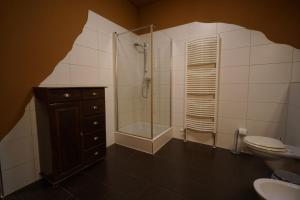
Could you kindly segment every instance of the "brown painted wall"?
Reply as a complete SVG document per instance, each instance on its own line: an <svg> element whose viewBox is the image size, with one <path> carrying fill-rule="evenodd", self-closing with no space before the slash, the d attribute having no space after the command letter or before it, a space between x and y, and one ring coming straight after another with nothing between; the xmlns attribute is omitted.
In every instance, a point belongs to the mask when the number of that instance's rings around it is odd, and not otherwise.
<svg viewBox="0 0 300 200"><path fill-rule="evenodd" d="M156 30L162 29L196 21L203 22L221 22L230 23L246 27L247 28L260 31L266 34L269 39L275 42L289 44L300 49L300 0L162 0L158 0L140 7L139 10L139 25L156 24Z"/></svg>
<svg viewBox="0 0 300 200"><path fill-rule="evenodd" d="M66 54L71 48L75 39L80 33L87 19L87 15L89 9L105 17L126 28L133 28L137 26L137 8L126 0L28 0L24 1L16 0L1 0L0 7L0 23L1 27L0 36L1 51L0 49L1 61L0 86L1 95L0 102L0 139L9 132L23 114L25 106L32 95L31 88L38 85L43 80L51 73L55 66Z"/></svg>
<svg viewBox="0 0 300 200"><path fill-rule="evenodd" d="M159 0L137 8L126 0L29 0L25 1L15 0L1 0L0 5L0 40L1 48L0 53L1 59L0 90L1 94L0 103L0 140L11 129L23 114L25 106L32 95L31 88L36 86L50 74L55 66L66 54L71 48L75 39L80 33L86 21L89 9L127 28L132 28L138 25L155 24L157 30L195 21L208 22L223 22L236 24L264 32L270 39L276 42L290 44L300 49L300 0L294 0L179 0Z"/></svg>

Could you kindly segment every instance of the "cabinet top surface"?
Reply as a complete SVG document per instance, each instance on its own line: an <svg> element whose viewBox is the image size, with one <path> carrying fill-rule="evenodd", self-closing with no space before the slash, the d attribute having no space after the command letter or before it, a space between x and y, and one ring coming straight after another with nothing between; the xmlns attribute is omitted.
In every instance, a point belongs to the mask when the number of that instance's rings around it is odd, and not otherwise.
<svg viewBox="0 0 300 200"><path fill-rule="evenodd" d="M64 87L59 86L55 87L57 86L53 86L49 87L32 87L35 89L81 89L96 88L107 88L107 86L62 86Z"/></svg>

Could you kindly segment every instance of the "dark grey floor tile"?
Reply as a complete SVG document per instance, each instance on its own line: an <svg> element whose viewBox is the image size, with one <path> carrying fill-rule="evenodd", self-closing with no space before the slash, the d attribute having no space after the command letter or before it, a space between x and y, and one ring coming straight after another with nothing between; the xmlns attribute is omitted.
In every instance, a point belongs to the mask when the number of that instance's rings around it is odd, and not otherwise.
<svg viewBox="0 0 300 200"><path fill-rule="evenodd" d="M181 140L173 139L160 150L154 156L117 145L113 145L107 149L107 154L105 159L101 162L92 166L81 173L63 182L57 189L53 189L43 182L38 182L23 189L9 196L7 200L27 200L31 199L78 200L96 200L100 199L109 200L151 200L166 200L170 199L174 200L225 199L250 199L259 199L253 188L253 181L258 178L270 176L271 172L266 166L263 161L256 157L244 154L238 155L231 154L230 151L219 148L214 149L210 146L189 142L185 143Z"/></svg>
<svg viewBox="0 0 300 200"><path fill-rule="evenodd" d="M39 181L34 183L12 194L8 196L7 196L5 200L54 200L52 199L59 200L65 200L71 197L71 195L61 187L58 187L54 188L49 184L45 181L41 180Z"/></svg>

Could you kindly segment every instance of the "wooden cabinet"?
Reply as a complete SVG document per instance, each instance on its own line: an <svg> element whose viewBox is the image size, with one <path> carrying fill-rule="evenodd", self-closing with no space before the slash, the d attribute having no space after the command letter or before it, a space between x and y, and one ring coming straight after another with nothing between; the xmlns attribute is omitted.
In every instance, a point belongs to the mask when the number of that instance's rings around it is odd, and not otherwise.
<svg viewBox="0 0 300 200"><path fill-rule="evenodd" d="M35 87L34 91L36 99L36 108L39 148L41 175L53 184L58 183L75 173L102 159L105 154L106 144L105 111L105 97L104 88L97 87L89 88L57 88Z"/></svg>

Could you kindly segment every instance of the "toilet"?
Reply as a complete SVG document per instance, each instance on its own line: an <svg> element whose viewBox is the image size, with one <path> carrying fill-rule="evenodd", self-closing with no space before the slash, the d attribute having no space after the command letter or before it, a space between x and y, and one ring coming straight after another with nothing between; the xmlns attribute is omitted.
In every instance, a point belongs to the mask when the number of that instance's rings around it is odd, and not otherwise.
<svg viewBox="0 0 300 200"><path fill-rule="evenodd" d="M280 158L282 157L287 158L300 159L300 148L298 147L283 144L280 140L272 138L260 136L248 136L244 137L244 143L255 153L262 156L267 157Z"/></svg>

